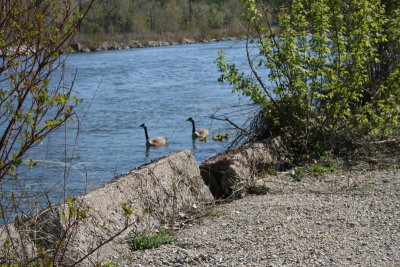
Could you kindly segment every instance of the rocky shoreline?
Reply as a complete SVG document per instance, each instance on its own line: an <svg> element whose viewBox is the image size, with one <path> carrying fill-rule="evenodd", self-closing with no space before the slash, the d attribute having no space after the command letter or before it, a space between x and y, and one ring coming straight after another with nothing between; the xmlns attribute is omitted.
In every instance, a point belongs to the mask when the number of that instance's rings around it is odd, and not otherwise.
<svg viewBox="0 0 400 267"><path fill-rule="evenodd" d="M136 48L159 47L164 46L179 45L199 43L204 43L224 41L233 41L240 40L243 38L231 37L223 37L218 39L200 40L200 41L193 39L183 39L175 41L145 41L131 40L126 42L108 41L103 42L99 45L85 44L79 42L71 44L72 52L79 53L95 52L113 50L119 50Z"/></svg>
<svg viewBox="0 0 400 267"><path fill-rule="evenodd" d="M232 187L250 184L258 168L266 165L271 166L283 159L280 151L286 151L279 137L261 143L249 144L225 154L218 155L199 166L191 151L185 150L160 158L115 178L108 183L85 194L77 197L72 203L65 203L54 205L31 216L32 220L26 229L16 229L12 224L0 229L0 246L9 243L18 244L17 250L23 246L26 251L16 251L28 258L34 258L38 240L45 240L46 246L49 250L57 243L66 242L67 252L63 257L70 262L81 258L83 266L91 261L100 261L128 248L127 243L130 231L138 231L144 233L154 233L165 227L180 228L175 224L183 214L201 214L207 205L214 203L215 199L227 194L232 195ZM85 220L76 224L74 215L68 217L72 205L74 210L88 209L84 211ZM66 233L70 234L72 229L73 234L67 241L63 239ZM9 256L0 251L0 258ZM95 255L90 253L96 251Z"/></svg>
<svg viewBox="0 0 400 267"><path fill-rule="evenodd" d="M90 207L85 215L85 220L74 229L73 238L69 239L66 257L72 260L89 254L91 256L81 263L85 266L90 262L111 262L121 266L321 266L395 266L400 260L400 235L398 222L400 218L400 165L399 142L391 143L375 145L380 152L361 151L363 159L359 163L352 161L341 162L338 171L317 175L309 173L301 179L295 179L295 171L269 172L285 160L287 153L285 146L279 137L260 143L248 144L234 150L214 156L198 165L191 151L181 151L137 168L84 195L77 197L78 208ZM61 204L39 213L37 223L26 228L26 235L49 241L49 248L62 237L62 233L70 227L64 219L68 206ZM132 230L148 233L155 233L161 229L176 230L177 242L156 249L132 252L128 247L129 234ZM37 240L22 240L29 249L26 256L34 257ZM0 245L11 237L0 229ZM11 236L15 245L22 241L17 236ZM106 242L93 254L89 253L101 243ZM221 200L220 197L233 197L240 200ZM114 233L119 233L116 237L105 242ZM16 231L9 225L8 233ZM374 151L372 142L367 148ZM229 203L224 206L217 203Z"/></svg>
<svg viewBox="0 0 400 267"><path fill-rule="evenodd" d="M225 41L236 41L241 40L244 38L234 37L223 37L218 39L202 39L204 40L190 39L186 38L174 41L147 41L131 40L126 42L110 41L106 41L99 44L88 44L80 42L75 42L71 43L68 53L81 53L96 52L114 50L119 50L139 48L158 47L176 45L181 45L199 43L205 43ZM30 55L36 52L34 48L22 45L18 47L10 47L0 52L0 58L5 56L14 54L25 55Z"/></svg>

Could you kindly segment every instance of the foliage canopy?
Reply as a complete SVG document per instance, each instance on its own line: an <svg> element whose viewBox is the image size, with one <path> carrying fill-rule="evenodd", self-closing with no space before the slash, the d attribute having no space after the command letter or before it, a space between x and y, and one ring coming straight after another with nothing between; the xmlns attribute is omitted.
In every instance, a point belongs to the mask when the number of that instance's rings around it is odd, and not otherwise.
<svg viewBox="0 0 400 267"><path fill-rule="evenodd" d="M320 152L342 147L344 143L353 142L368 135L387 137L398 130L400 91L400 45L399 40L400 24L398 20L400 9L400 4L395 1L382 2L373 0L295 0L281 8L279 14L279 30L274 31L268 21L261 18L269 15L266 8L254 0L243 0L249 32L247 43L248 62L251 70L250 74L243 73L233 64L227 64L222 50L217 61L221 73L233 86L234 90L249 96L254 103L262 106L262 112L252 121L253 135L248 140L261 139L275 135L282 135L291 143L294 150L300 153ZM256 47L256 55L250 53L249 46Z"/></svg>

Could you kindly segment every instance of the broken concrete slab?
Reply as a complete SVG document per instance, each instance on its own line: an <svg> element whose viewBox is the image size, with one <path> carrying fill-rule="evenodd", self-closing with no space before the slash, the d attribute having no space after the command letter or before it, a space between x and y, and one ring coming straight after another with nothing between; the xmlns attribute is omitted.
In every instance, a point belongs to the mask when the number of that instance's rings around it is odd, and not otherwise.
<svg viewBox="0 0 400 267"><path fill-rule="evenodd" d="M190 210L196 208L213 201L213 197L208 188L203 182L198 165L191 151L185 150L157 160L149 164L140 167L118 177L103 186L76 198L65 204L54 207L43 212L38 217L38 221L33 228L36 241L48 249L55 249L60 246L59 239L65 242L63 250L68 251L63 257L69 262L73 262L101 246L98 250L89 257L93 261L115 254L120 249L127 249L126 240L130 231L135 230L143 232L150 232L154 231L164 224L169 224L177 217L179 212ZM117 238L110 240L110 238L118 234ZM127 210L131 210L132 214L127 214Z"/></svg>
<svg viewBox="0 0 400 267"><path fill-rule="evenodd" d="M200 165L201 174L205 183L208 185L214 197L219 198L229 197L233 194L235 185L249 182L266 169L272 167L285 161L287 154L286 149L280 137L270 139L262 143L255 143L247 144L237 149L232 150L222 154L217 155L206 160Z"/></svg>

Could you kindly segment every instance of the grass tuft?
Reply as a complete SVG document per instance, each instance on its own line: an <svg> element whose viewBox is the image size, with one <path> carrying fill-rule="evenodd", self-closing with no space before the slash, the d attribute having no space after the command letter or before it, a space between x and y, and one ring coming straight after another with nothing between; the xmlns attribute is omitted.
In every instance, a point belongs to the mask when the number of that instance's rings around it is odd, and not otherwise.
<svg viewBox="0 0 400 267"><path fill-rule="evenodd" d="M148 235L143 234L137 231L132 231L130 234L130 239L129 244L131 248L133 251L149 249L158 247L165 244L169 244L176 241L176 239L169 234L164 231L162 231L159 233Z"/></svg>
<svg viewBox="0 0 400 267"><path fill-rule="evenodd" d="M301 182L306 176L306 172L301 168L297 168L294 170L293 177L294 181L299 182Z"/></svg>

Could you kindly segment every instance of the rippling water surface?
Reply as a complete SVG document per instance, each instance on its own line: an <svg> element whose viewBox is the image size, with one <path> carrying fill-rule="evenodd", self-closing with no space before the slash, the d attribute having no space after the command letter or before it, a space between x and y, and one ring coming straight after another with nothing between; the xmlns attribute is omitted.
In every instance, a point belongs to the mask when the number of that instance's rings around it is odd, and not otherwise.
<svg viewBox="0 0 400 267"><path fill-rule="evenodd" d="M159 157L184 149L192 149L198 162L226 149L227 143L214 142L210 137L207 142L193 141L191 137L191 123L184 120L191 116L195 119L197 127L209 128L212 135L219 132L226 133L229 126L226 122L211 120L208 116L213 115L217 108L245 102L239 95L231 93L231 87L226 83L217 82L219 74L215 62L219 48L227 49L227 57L239 65L245 65L244 42L218 42L213 43L137 49L81 54L73 54L68 57L67 66L66 84L70 83L74 72L77 71L74 87L74 94L83 101L79 108L79 133L77 137L77 123L73 123L55 133L27 155L33 159L42 161L38 168L26 173L27 189L48 188L64 184L63 172L67 171L67 190L72 193L79 193L110 180L116 175L123 173ZM165 136L169 138L168 146L147 150L145 144L144 130L138 126L143 123L147 124L150 137ZM67 161L67 167L61 163Z"/></svg>

